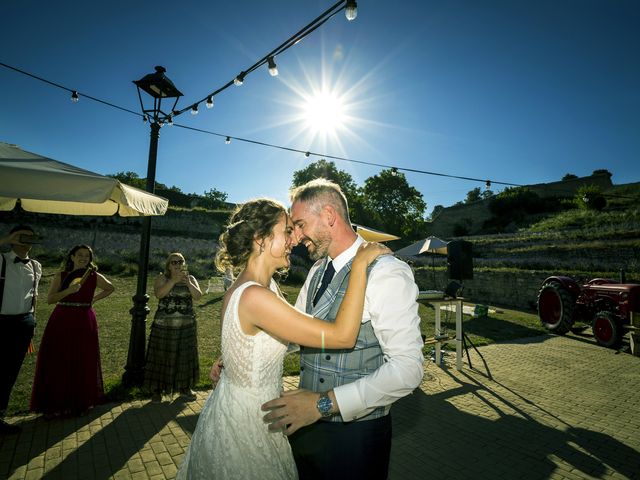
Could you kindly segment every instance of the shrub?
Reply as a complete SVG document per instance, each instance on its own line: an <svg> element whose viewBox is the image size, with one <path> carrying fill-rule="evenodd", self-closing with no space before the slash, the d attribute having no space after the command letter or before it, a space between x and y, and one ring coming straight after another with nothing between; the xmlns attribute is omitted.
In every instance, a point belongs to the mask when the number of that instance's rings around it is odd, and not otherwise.
<svg viewBox="0 0 640 480"><path fill-rule="evenodd" d="M579 188L574 198L574 202L578 207L578 208L590 210L602 211L608 203L602 193L601 189L595 185L586 185Z"/></svg>

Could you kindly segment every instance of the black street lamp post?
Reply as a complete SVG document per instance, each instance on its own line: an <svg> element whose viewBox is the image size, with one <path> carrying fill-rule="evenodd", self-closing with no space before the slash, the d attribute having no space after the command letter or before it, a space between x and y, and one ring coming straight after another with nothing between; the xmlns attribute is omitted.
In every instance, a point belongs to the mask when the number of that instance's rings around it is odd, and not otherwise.
<svg viewBox="0 0 640 480"><path fill-rule="evenodd" d="M140 80L134 82L137 86L141 107L145 121L149 121L151 129L146 186L147 192L154 193L158 142L160 130L163 124L171 122L171 117L179 98L182 94L165 75L166 70L160 66L155 66L156 72L145 76ZM150 310L148 306L147 283L151 226L151 217L145 216L142 222L142 230L139 255L137 287L136 294L133 298L134 305L130 311L132 315L131 331L127 362L122 380L124 385L128 386L141 385L144 377L144 369L146 330L146 318ZM176 98L175 102L170 112L166 113L162 110L161 103L163 98ZM154 98L153 108L145 109L143 103L140 89Z"/></svg>

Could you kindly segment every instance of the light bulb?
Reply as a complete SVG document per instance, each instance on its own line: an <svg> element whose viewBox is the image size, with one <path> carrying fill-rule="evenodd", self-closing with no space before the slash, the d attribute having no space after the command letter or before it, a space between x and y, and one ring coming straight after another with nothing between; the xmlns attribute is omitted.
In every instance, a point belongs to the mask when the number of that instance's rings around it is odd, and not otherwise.
<svg viewBox="0 0 640 480"><path fill-rule="evenodd" d="M346 0L345 15L347 19L347 20L352 21L357 17L357 4L355 0Z"/></svg>
<svg viewBox="0 0 640 480"><path fill-rule="evenodd" d="M227 144L230 144L231 143L231 139L228 135L225 140L226 145Z"/></svg>
<svg viewBox="0 0 640 480"><path fill-rule="evenodd" d="M191 114L193 115L197 115L198 113L198 105L196 104L192 106L191 110Z"/></svg>
<svg viewBox="0 0 640 480"><path fill-rule="evenodd" d="M271 56L269 57L268 58L268 69L271 76L276 76L278 75L278 71L277 66L275 63L274 58L275 57Z"/></svg>
<svg viewBox="0 0 640 480"><path fill-rule="evenodd" d="M77 91L72 91L71 97L71 101L75 103L79 101L79 97Z"/></svg>
<svg viewBox="0 0 640 480"><path fill-rule="evenodd" d="M209 96L207 99L206 104L206 106L208 109L213 108L214 104L213 96Z"/></svg>
<svg viewBox="0 0 640 480"><path fill-rule="evenodd" d="M236 86L240 86L242 85L244 81L245 73L243 72L241 72L233 81Z"/></svg>
<svg viewBox="0 0 640 480"><path fill-rule="evenodd" d="M147 123L149 119L148 120L148 115L144 114L143 117L143 123Z"/></svg>

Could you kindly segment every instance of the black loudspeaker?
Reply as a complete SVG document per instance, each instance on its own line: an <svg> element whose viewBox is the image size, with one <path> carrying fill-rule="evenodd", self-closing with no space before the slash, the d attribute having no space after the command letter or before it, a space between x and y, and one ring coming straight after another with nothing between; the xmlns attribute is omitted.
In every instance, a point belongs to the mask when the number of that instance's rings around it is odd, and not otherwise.
<svg viewBox="0 0 640 480"><path fill-rule="evenodd" d="M451 280L445 289L444 292L447 297L456 298L462 295L463 285L459 282L455 280Z"/></svg>
<svg viewBox="0 0 640 480"><path fill-rule="evenodd" d="M472 243L464 240L455 240L450 242L447 244L448 254L448 275L450 279L462 280L467 279L473 279L473 266Z"/></svg>

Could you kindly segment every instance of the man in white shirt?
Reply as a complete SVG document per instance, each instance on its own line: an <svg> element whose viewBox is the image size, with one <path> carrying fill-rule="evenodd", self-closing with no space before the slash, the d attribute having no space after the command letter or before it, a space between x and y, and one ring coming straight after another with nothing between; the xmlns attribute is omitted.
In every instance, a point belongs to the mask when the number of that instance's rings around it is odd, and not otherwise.
<svg viewBox="0 0 640 480"><path fill-rule="evenodd" d="M283 429L289 437L301 479L332 478L348 478L387 479L391 443L391 422L389 411L392 403L410 393L420 384L423 374L422 340L420 334L417 298L418 290L409 265L391 256L383 256L370 268L361 329L355 347L350 350L301 349L301 374L300 389L284 393L280 398L266 403L262 409L271 411L265 416L272 430ZM296 308L333 323L346 287L351 262L362 239L353 231L348 214L347 200L337 184L319 178L291 191L291 215L298 242L306 246L312 259L317 261L310 271L297 299Z"/></svg>
<svg viewBox="0 0 640 480"><path fill-rule="evenodd" d="M3 419L10 395L32 338L35 326L35 311L38 286L42 271L40 263L29 258L28 254L37 238L32 228L25 225L19 225L11 230L10 234L0 240L0 244L10 244L13 250L0 256L0 434L11 434L20 432L19 426L9 424Z"/></svg>

